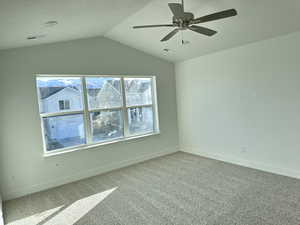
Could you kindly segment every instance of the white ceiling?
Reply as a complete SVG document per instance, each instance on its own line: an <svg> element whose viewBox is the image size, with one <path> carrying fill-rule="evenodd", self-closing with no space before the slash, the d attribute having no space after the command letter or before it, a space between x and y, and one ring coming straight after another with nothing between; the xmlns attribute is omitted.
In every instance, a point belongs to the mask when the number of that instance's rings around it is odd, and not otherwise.
<svg viewBox="0 0 300 225"><path fill-rule="evenodd" d="M132 26L136 25L170 23L172 15L167 5L168 2L179 2L179 0L50 0L0 0L0 49L4 49L30 45L76 39L97 36L104 36L156 56L172 61L179 61L261 40L293 32L300 30L300 0L294 0L185 0L186 11L192 11L196 17L231 8L237 8L239 16L208 23L204 26L217 30L218 34L213 37L206 37L190 31L184 31L165 43L161 43L160 39L166 35L172 28L160 28L133 30ZM48 36L39 40L26 40L26 36L44 34ZM53 27L46 27L42 24L50 20L57 20L59 24ZM181 36L191 43L187 45L181 45ZM169 53L164 53L163 48L172 49Z"/></svg>
<svg viewBox="0 0 300 225"><path fill-rule="evenodd" d="M46 43L77 39L97 36L101 36L115 25L140 9L152 0L0 0L0 49L4 49ZM26 38L31 35L44 35L45 33L47 36L39 40L27 40ZM58 21L59 25L52 27L45 27L43 23L54 20Z"/></svg>

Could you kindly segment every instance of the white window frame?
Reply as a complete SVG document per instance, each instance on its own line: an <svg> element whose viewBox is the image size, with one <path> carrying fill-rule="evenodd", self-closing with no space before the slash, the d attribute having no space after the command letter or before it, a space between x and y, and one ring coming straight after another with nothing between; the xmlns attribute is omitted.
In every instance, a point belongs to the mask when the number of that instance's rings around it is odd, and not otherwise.
<svg viewBox="0 0 300 225"><path fill-rule="evenodd" d="M69 75L61 74L57 75L49 74L37 74L35 81L36 83L37 78L49 77L56 78L70 78L72 77L81 79L82 91L82 97L83 109L78 111L64 111L52 113L40 113L39 111L43 143L43 148L44 156L46 157L74 151L95 148L104 145L150 136L160 134L159 123L158 108L157 99L156 76L116 75ZM79 145L47 151L47 145L45 137L44 120L42 119L49 117L69 115L73 115L76 114L82 114L83 118L84 128L86 140L86 144ZM123 103L121 107L116 107L101 109L88 109L88 95L85 78L90 78L88 77L101 78L119 78L121 83L121 87L122 99ZM107 111L110 110L121 110L122 114L123 122L123 132L124 136L122 137L106 141L95 143L92 142L92 134L90 114L92 112L96 112ZM126 78L150 78L152 82L152 88L151 92L152 96L152 104L132 106L126 106L125 84L124 79ZM131 135L129 133L128 120L127 109L132 108L140 108L143 107L152 107L153 115L153 131L146 133ZM39 108L40 110L40 100L41 100L39 91L37 85L36 86Z"/></svg>

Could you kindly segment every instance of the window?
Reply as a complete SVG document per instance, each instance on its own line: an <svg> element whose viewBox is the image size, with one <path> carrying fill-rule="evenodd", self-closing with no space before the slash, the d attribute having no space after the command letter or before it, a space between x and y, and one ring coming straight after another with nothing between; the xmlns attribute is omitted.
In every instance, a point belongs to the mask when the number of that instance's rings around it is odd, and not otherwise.
<svg viewBox="0 0 300 225"><path fill-rule="evenodd" d="M151 78L124 78L125 84L126 105L128 117L128 121L129 131L130 135L135 135L140 133L149 132L153 132L154 128L153 114L152 95L152 82Z"/></svg>
<svg viewBox="0 0 300 225"><path fill-rule="evenodd" d="M59 100L59 109L62 110L69 110L70 108L70 101L68 100Z"/></svg>
<svg viewBox="0 0 300 225"><path fill-rule="evenodd" d="M45 153L49 154L57 152L90 147L102 144L125 140L152 134L159 132L158 121L156 98L156 88L155 77L136 77L80 76L46 76L42 75L37 77L36 81L37 85L40 115L41 119Z"/></svg>

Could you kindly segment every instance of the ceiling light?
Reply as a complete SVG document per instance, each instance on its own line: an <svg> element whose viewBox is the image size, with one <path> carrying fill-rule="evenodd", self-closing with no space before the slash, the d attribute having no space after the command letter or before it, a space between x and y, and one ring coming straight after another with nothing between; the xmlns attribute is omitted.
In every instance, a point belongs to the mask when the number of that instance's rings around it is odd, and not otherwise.
<svg viewBox="0 0 300 225"><path fill-rule="evenodd" d="M53 20L54 21L48 21L44 23L45 28L46 27L50 27L54 26L58 24L58 22Z"/></svg>

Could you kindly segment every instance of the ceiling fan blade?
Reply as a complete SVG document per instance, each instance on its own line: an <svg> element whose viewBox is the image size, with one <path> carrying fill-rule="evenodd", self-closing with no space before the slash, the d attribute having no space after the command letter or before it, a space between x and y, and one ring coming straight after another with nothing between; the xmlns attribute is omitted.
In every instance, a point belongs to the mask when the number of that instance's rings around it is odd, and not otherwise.
<svg viewBox="0 0 300 225"><path fill-rule="evenodd" d="M171 24L162 24L160 25L147 25L137 26L133 26L134 29L143 28L148 28L163 27L172 27L175 25Z"/></svg>
<svg viewBox="0 0 300 225"><path fill-rule="evenodd" d="M173 14L175 18L182 18L184 16L184 12L183 5L178 3L169 3L168 5Z"/></svg>
<svg viewBox="0 0 300 225"><path fill-rule="evenodd" d="M203 27L192 25L193 26L189 26L188 29L201 34L208 36L212 36L218 32L214 30L213 30Z"/></svg>
<svg viewBox="0 0 300 225"><path fill-rule="evenodd" d="M215 13L201 17L195 19L190 23L193 24L202 23L212 21L226 18L230 17L235 16L237 15L237 11L234 9L230 9L228 10L227 10Z"/></svg>
<svg viewBox="0 0 300 225"><path fill-rule="evenodd" d="M175 29L168 34L162 39L161 38L161 42L167 41L173 37L174 35L178 33L179 29Z"/></svg>

